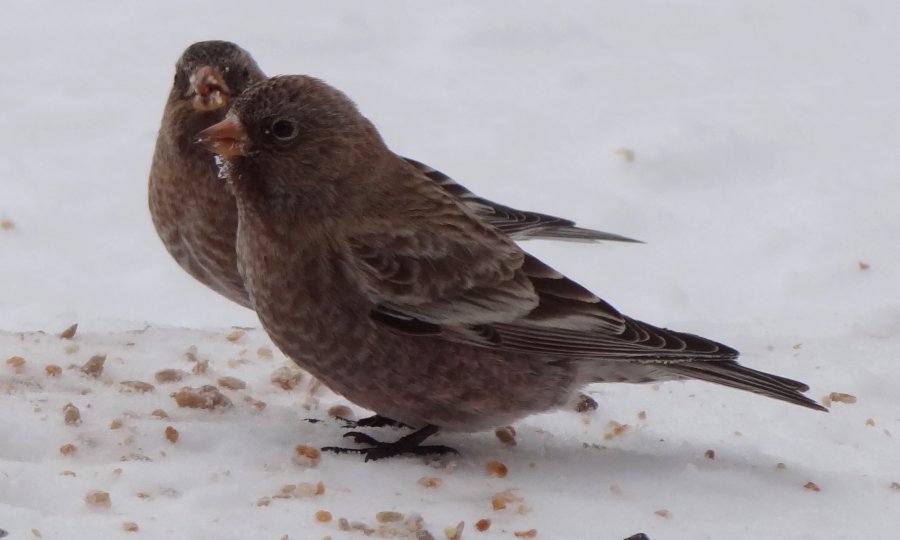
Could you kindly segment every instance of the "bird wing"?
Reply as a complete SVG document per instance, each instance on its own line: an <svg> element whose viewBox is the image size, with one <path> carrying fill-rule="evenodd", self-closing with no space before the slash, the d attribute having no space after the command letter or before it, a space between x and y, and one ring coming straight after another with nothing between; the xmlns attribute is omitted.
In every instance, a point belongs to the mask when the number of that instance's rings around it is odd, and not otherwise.
<svg viewBox="0 0 900 540"><path fill-rule="evenodd" d="M383 216L369 216L347 237L352 257L364 287L374 305L373 320L410 335L438 334L448 339L490 348L572 358L599 358L661 362L671 362L702 357L716 359L736 357L736 351L705 338L663 329L627 317L597 296L524 251L509 238L421 174L406 168L395 173L404 176L401 182L391 182L391 210Z"/></svg>
<svg viewBox="0 0 900 540"><path fill-rule="evenodd" d="M616 234L576 226L574 221L555 216L512 208L478 196L445 174L421 162L408 158L402 158L408 163L413 166L437 185L457 199L469 209L493 226L516 240L525 240L535 238L575 241L615 241L640 243L640 241Z"/></svg>
<svg viewBox="0 0 900 540"><path fill-rule="evenodd" d="M517 320L538 306L537 293L522 269L524 254L509 238L476 219L448 195L423 179L413 183L412 193L398 192L392 198L391 214L381 219L366 219L364 229L349 233L347 240L356 266L371 300L382 307L381 316L404 316L439 325L465 325Z"/></svg>
<svg viewBox="0 0 900 540"><path fill-rule="evenodd" d="M391 191L391 206L383 216L370 216L346 236L354 264L371 299L378 307L378 317L384 320L405 319L404 327L416 334L424 328L411 323L413 319L433 325L466 327L515 322L546 328L564 327L571 330L621 332L626 321L614 308L582 287L523 251L506 235L485 222L453 197L436 186L420 173L406 174L401 186ZM409 168L398 173L410 173Z"/></svg>

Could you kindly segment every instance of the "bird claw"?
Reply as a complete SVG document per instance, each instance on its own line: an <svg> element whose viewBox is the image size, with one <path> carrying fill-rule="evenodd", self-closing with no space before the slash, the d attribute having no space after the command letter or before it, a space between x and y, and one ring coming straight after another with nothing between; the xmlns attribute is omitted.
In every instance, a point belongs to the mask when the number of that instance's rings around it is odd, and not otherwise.
<svg viewBox="0 0 900 540"><path fill-rule="evenodd" d="M429 455L460 454L457 450L451 447L440 445L401 447L394 443L385 443L376 441L376 445L364 448L324 447L320 450L337 454L359 454L365 457L365 462L394 457L405 454L414 455Z"/></svg>
<svg viewBox="0 0 900 540"><path fill-rule="evenodd" d="M370 436L360 432L347 432L344 437L353 438L356 443L370 445L366 448L325 447L320 450L340 454L346 454L351 453L363 455L366 462L407 454L416 455L441 455L451 453L458 454L458 451L450 447L442 445L433 445L425 446L420 443L438 430L435 426L427 426L390 443L379 441Z"/></svg>
<svg viewBox="0 0 900 540"><path fill-rule="evenodd" d="M378 414L355 421L345 418L340 418L338 419L344 422L344 428L374 428L389 427L408 428L412 429L412 427L390 418L379 415Z"/></svg>
<svg viewBox="0 0 900 540"><path fill-rule="evenodd" d="M353 432L348 432L343 435L344 438L351 438L358 444L365 444L373 446L377 446L381 443L372 437L364 433L355 431Z"/></svg>

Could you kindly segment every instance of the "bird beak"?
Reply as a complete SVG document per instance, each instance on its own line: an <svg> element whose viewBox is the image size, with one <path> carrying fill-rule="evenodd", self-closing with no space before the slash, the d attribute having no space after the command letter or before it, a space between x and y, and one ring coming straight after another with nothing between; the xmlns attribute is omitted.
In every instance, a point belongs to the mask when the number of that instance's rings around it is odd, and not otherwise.
<svg viewBox="0 0 900 540"><path fill-rule="evenodd" d="M193 97L192 104L194 109L200 111L211 111L219 109L226 106L228 102L229 90L222 76L218 70L212 67L203 65L198 67L192 72L189 80L191 87L190 93Z"/></svg>
<svg viewBox="0 0 900 540"><path fill-rule="evenodd" d="M212 152L224 157L229 157L246 155L248 140L247 133L236 118L229 116L226 119L200 132L195 138L195 142L202 145Z"/></svg>

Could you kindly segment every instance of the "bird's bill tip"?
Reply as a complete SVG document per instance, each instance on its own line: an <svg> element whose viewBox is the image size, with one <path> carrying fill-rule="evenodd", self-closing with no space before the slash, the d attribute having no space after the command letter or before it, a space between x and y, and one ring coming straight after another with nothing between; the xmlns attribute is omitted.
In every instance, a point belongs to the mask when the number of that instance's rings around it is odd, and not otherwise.
<svg viewBox="0 0 900 540"><path fill-rule="evenodd" d="M228 102L228 88L221 73L216 68L206 65L202 65L194 69L190 76L190 92L192 96L192 105L195 110L202 111L211 111L220 109L226 106Z"/></svg>
<svg viewBox="0 0 900 540"><path fill-rule="evenodd" d="M248 140L246 132L240 124L238 120L231 116L222 121L198 133L195 138L195 142L205 147L210 151L224 157L229 157L245 155Z"/></svg>

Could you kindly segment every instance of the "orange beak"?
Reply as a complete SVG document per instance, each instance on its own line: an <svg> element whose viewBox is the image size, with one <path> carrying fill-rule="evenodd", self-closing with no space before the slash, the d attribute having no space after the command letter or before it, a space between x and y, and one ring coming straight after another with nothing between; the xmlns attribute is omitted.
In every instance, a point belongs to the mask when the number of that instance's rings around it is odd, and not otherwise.
<svg viewBox="0 0 900 540"><path fill-rule="evenodd" d="M212 67L203 65L196 68L192 73L190 77L191 93L193 96L192 104L195 110L204 111L211 111L219 109L226 106L228 102L229 90L222 76L219 71Z"/></svg>
<svg viewBox="0 0 900 540"><path fill-rule="evenodd" d="M195 142L202 145L212 152L224 157L229 157L246 155L247 147L249 142L246 131L242 127L237 119L230 116L224 120L200 132L195 138Z"/></svg>

